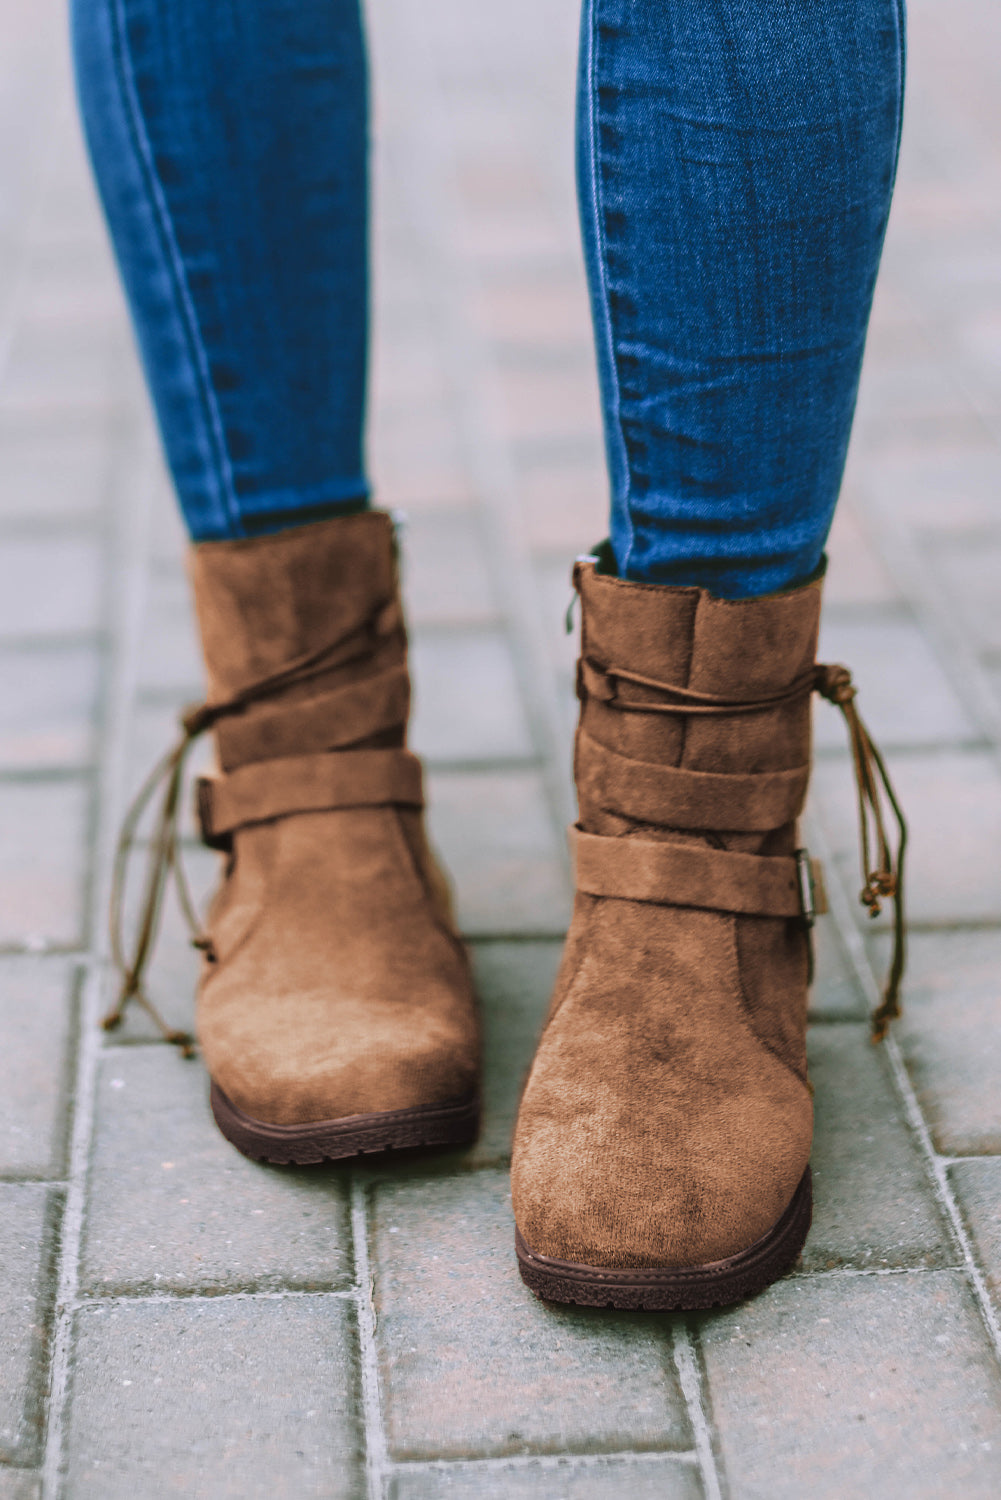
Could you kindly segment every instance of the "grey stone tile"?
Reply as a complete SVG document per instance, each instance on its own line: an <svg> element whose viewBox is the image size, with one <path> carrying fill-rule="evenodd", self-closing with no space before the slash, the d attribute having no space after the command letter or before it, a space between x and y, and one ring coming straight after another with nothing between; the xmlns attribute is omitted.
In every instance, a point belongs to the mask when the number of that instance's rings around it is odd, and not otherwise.
<svg viewBox="0 0 1001 1500"><path fill-rule="evenodd" d="M153 1003L172 1026L191 1031L194 1027L194 1003L201 958L192 945L192 938L171 882L164 901L160 931L147 969L145 989ZM180 855L192 897L199 913L206 912L210 896L218 880L223 861L219 854L200 846L185 845ZM133 947L142 892L142 863L147 851L135 849L127 887L123 931L126 953ZM154 1024L139 1006L130 1005L120 1026L111 1035L115 1042L159 1040L160 1035ZM107 985L108 1008L117 989L117 974L109 973Z"/></svg>
<svg viewBox="0 0 1001 1500"><path fill-rule="evenodd" d="M0 1500L38 1500L41 1495L41 1480L38 1474L29 1470L0 1467Z"/></svg>
<svg viewBox="0 0 1001 1500"><path fill-rule="evenodd" d="M588 549L608 533L609 494L607 477L600 442L591 437L582 444L569 446L520 444L513 457L517 460L518 492L523 526L530 545L540 553L558 554L568 560Z"/></svg>
<svg viewBox="0 0 1001 1500"><path fill-rule="evenodd" d="M913 933L909 939L902 1019L893 1024L916 1095L937 1151L945 1155L1001 1154L1001 1029L998 1025L999 975L1001 971L1001 928L996 930ZM875 945L878 964L886 966L889 941L883 938Z"/></svg>
<svg viewBox="0 0 1001 1500"><path fill-rule="evenodd" d="M753 1301L703 1321L702 1341L712 1405L730 1493L741 1500L841 1500L846 1496L908 1496L910 1500L938 1500L947 1494L989 1500L1001 1486L1001 1398L995 1362L973 1299L959 1273L940 1271L886 1276L840 1276L785 1279Z"/></svg>
<svg viewBox="0 0 1001 1500"><path fill-rule="evenodd" d="M985 1274L996 1312L1001 1312L1001 1159L995 1158L958 1162L949 1169L949 1176L961 1208L964 1220L973 1242L974 1253Z"/></svg>
<svg viewBox="0 0 1001 1500"><path fill-rule="evenodd" d="M208 1083L200 1063L181 1059L175 1050L165 1045L115 1051L102 1061L88 1208L82 1256L82 1285L95 1293L293 1288L311 1290L344 1287L350 1276L350 1247L344 1175L336 1170L281 1170L257 1164L241 1156L219 1133L208 1110Z"/></svg>
<svg viewBox="0 0 1001 1500"><path fill-rule="evenodd" d="M189 585L182 569L171 565L159 565L151 571L146 612L142 625L143 645L138 684L140 692L154 690L159 696L174 691L184 702L201 700L205 694L204 672L194 619Z"/></svg>
<svg viewBox="0 0 1001 1500"><path fill-rule="evenodd" d="M904 435L926 440L930 437L949 438L960 434L975 440L978 435L976 412L957 369L928 353L923 360L865 363L860 387L856 419L856 442L863 443L874 442L884 432L890 432L897 441Z"/></svg>
<svg viewBox="0 0 1001 1500"><path fill-rule="evenodd" d="M899 602L899 592L881 559L863 529L849 495L843 488L826 547L828 567L824 585L824 602L828 609L839 606L883 606ZM850 481L846 487L850 492Z"/></svg>
<svg viewBox="0 0 1001 1500"><path fill-rule="evenodd" d="M813 930L815 970L809 998L809 1012L812 1020L841 1020L849 1018L861 1019L866 1013L866 1005L831 917L822 915L818 919Z"/></svg>
<svg viewBox="0 0 1001 1500"><path fill-rule="evenodd" d="M515 1261L507 1174L486 1171L435 1182L433 1210L429 1212L429 1188L422 1182L381 1185L375 1193L374 1240L378 1333L389 1444L394 1457L418 1459L687 1447L691 1441L671 1359L670 1322L662 1318L543 1306L521 1284Z"/></svg>
<svg viewBox="0 0 1001 1500"><path fill-rule="evenodd" d="M929 555L947 589L949 597L962 619L971 638L978 648L1001 653L1001 530L994 534L974 534L964 543L963 539L943 538L934 549L929 549Z"/></svg>
<svg viewBox="0 0 1001 1500"><path fill-rule="evenodd" d="M576 364L562 369L517 368L501 367L498 373L500 396L499 405L508 438L515 444L543 437L548 441L591 436L599 432L601 424L596 377L592 360L588 357ZM543 237L549 234L547 225L542 231Z"/></svg>
<svg viewBox="0 0 1001 1500"><path fill-rule="evenodd" d="M363 1494L353 1310L347 1299L305 1295L286 1299L223 1298L125 1303L84 1307L78 1315L68 1453L67 1492L77 1500L128 1500L182 1494L196 1500L230 1496L234 1500L356 1500Z"/></svg>
<svg viewBox="0 0 1001 1500"><path fill-rule="evenodd" d="M72 337L72 331L60 324L54 326L21 316L0 385L0 402L10 410L25 411L40 409L48 415L59 415L66 409L88 412L105 409L113 403L117 390L115 347L120 336L117 321L93 330L90 336L83 339Z"/></svg>
<svg viewBox="0 0 1001 1500"><path fill-rule="evenodd" d="M5 1040L0 1056L0 1175L11 1177L59 1177L63 1171L71 1044L76 1022L76 978L73 965L60 958L0 957L0 1032Z"/></svg>
<svg viewBox="0 0 1001 1500"><path fill-rule="evenodd" d="M996 444L986 440L982 433L974 441L958 442L924 436L916 439L900 438L877 453L866 452L864 466L866 491L877 497L879 505L914 528L931 558L946 534L998 524L1001 517L1001 454Z"/></svg>
<svg viewBox="0 0 1001 1500"><path fill-rule="evenodd" d="M4 833L0 845L0 943L15 945L42 941L66 946L79 944L82 938L86 844L89 829L90 787L84 779L0 782L0 825Z"/></svg>
<svg viewBox="0 0 1001 1500"><path fill-rule="evenodd" d="M463 931L474 934L535 933L553 934L564 931L569 919L570 896L565 867L560 859L540 775L533 771L442 772L430 775L430 830L451 874Z"/></svg>
<svg viewBox="0 0 1001 1500"><path fill-rule="evenodd" d="M497 620L498 613L493 586L486 564L486 547L476 513L466 509L420 512L405 521L402 542L402 582L409 625L418 629L430 625L480 625Z"/></svg>
<svg viewBox="0 0 1001 1500"><path fill-rule="evenodd" d="M0 703L0 768L6 771L67 768L88 763L94 755L100 666L100 653L92 643L31 649L0 647L0 679L5 687Z"/></svg>
<svg viewBox="0 0 1001 1500"><path fill-rule="evenodd" d="M1001 776L990 752L970 750L889 755L889 770L910 829L907 878L907 911L911 921L940 923L1001 919L1001 864L997 852L1001 842ZM857 847L857 813L854 780L850 762L843 756L820 757L815 767L809 806L822 821L848 890L855 893L862 885ZM888 906L884 906L880 926L892 919ZM865 909L858 907L859 920L871 927Z"/></svg>
<svg viewBox="0 0 1001 1500"><path fill-rule="evenodd" d="M67 519L77 520L97 517L105 499L108 479L110 439L99 432L80 432L54 443L49 435L8 431L0 427L0 519L33 522Z"/></svg>
<svg viewBox="0 0 1001 1500"><path fill-rule="evenodd" d="M631 1500L700 1500L703 1490L696 1466L688 1460L671 1455L644 1455L582 1463L566 1460L513 1465L442 1464L425 1470L398 1471L390 1486L390 1500L482 1500L616 1500L624 1494Z"/></svg>
<svg viewBox="0 0 1001 1500"><path fill-rule="evenodd" d="M128 732L128 796L134 796L155 766L178 741L181 733L181 715L185 708L194 702L197 694L172 693L168 691L163 694L146 693L139 696L133 705ZM214 751L211 733L204 733L190 748L186 764L187 787L182 799L181 826L185 837L198 837L195 815L194 779L197 775L210 773L214 766Z"/></svg>
<svg viewBox="0 0 1001 1500"><path fill-rule="evenodd" d="M476 631L460 633L418 633L413 640L414 713L410 738L414 749L432 761L456 761L522 759L533 756L531 738L521 704L511 651L502 633Z"/></svg>
<svg viewBox="0 0 1001 1500"><path fill-rule="evenodd" d="M825 1270L843 1266L865 1268L940 1267L957 1261L916 1142L901 1115L883 1055L871 1045L867 1027L851 1025L813 1027L808 1039L816 1125L812 1164L814 1183L814 1220L803 1255L806 1270Z"/></svg>
<svg viewBox="0 0 1001 1500"><path fill-rule="evenodd" d="M0 636L13 639L94 631L99 626L101 566L97 539L83 535L13 535L6 538L0 550Z"/></svg>
<svg viewBox="0 0 1001 1500"><path fill-rule="evenodd" d="M481 1137L466 1158L471 1163L495 1162L509 1153L520 1093L540 1035L562 949L560 942L476 943L472 953L477 990L484 1010L484 1116Z"/></svg>
<svg viewBox="0 0 1001 1500"><path fill-rule="evenodd" d="M0 1462L27 1464L38 1462L44 1424L44 1405L53 1268L55 1200L49 1189L39 1184L0 1184L0 1263L4 1274L0 1283Z"/></svg>
<svg viewBox="0 0 1001 1500"><path fill-rule="evenodd" d="M858 709L882 751L899 746L947 745L976 738L977 733L949 682L945 671L915 620L904 612L859 612L847 615L831 611L822 622L818 656L821 661L843 663L849 667L859 691ZM846 748L847 733L843 717L834 706L817 699L815 734L817 748Z"/></svg>

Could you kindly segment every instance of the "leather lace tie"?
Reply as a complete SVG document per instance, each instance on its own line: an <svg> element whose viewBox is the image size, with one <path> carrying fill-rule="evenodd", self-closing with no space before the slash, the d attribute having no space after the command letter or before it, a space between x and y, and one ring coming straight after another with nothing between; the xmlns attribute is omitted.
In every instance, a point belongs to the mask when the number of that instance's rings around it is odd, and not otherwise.
<svg viewBox="0 0 1001 1500"><path fill-rule="evenodd" d="M121 980L116 1002L100 1023L107 1031L118 1027L133 1000L148 1014L168 1042L177 1046L184 1057L194 1056L194 1036L170 1026L145 994L142 983L159 933L164 895L172 875L180 907L191 934L193 946L215 961L212 943L198 919L181 858L178 826L186 760L194 741L223 718L234 715L292 685L307 682L334 668L350 665L371 655L376 645L402 627L402 615L396 598L382 601L361 626L244 687L228 699L194 706L181 714L181 736L172 749L157 762L135 796L124 817L113 864L109 916L111 955ZM146 863L140 911L129 956L123 930L128 869L141 821L161 785L163 789L154 819Z"/></svg>
<svg viewBox="0 0 1001 1500"><path fill-rule="evenodd" d="M883 759L856 709L856 689L849 670L842 665L817 665L793 680L786 688L770 696L751 700L735 700L662 682L626 670L581 658L578 664L578 697L591 697L625 712L691 715L729 715L762 712L803 699L815 691L841 710L849 732L858 800L859 842L863 883L859 898L873 919L879 915L884 897L893 900L893 952L881 1002L871 1019L873 1042L884 1040L891 1021L900 1015L900 988L905 966L905 928L903 894L904 858L907 840L907 826ZM892 851L884 814L884 798L897 824L896 851ZM641 689L641 697L623 693L620 683Z"/></svg>

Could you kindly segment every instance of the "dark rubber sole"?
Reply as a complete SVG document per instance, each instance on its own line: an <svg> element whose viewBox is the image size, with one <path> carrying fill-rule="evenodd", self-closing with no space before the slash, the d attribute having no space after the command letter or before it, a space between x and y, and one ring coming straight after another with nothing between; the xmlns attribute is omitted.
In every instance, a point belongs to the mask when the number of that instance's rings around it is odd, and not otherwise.
<svg viewBox="0 0 1001 1500"><path fill-rule="evenodd" d="M399 1149L469 1144L475 1140L479 1131L480 1101L477 1093L443 1103L298 1125L274 1125L250 1117L233 1104L214 1082L210 1094L211 1109L220 1131L243 1154L254 1159L281 1165L308 1165Z"/></svg>
<svg viewBox="0 0 1001 1500"><path fill-rule="evenodd" d="M787 1209L771 1231L746 1250L719 1262L687 1267L605 1269L533 1254L516 1228L516 1251L523 1282L542 1300L591 1306L653 1311L695 1310L731 1304L759 1293L793 1265L803 1247L812 1219L811 1173L808 1167Z"/></svg>

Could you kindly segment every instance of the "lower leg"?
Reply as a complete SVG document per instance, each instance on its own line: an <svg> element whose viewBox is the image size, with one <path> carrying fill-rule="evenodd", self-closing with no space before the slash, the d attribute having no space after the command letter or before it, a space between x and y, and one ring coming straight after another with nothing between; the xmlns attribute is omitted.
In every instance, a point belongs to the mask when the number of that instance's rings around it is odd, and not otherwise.
<svg viewBox="0 0 1001 1500"><path fill-rule="evenodd" d="M706 587L722 597L746 597L797 584L813 574L822 554L843 471L870 307L895 173L902 99L903 0L784 0L755 7L738 0L584 0L578 113L580 202L595 321L612 492L611 540L621 577Z"/></svg>
<svg viewBox="0 0 1001 1500"><path fill-rule="evenodd" d="M73 30L78 87L85 128L169 463L193 539L242 537L366 505L362 452L367 327L366 72L360 13L354 0L335 5L319 0L214 0L73 0Z"/></svg>
<svg viewBox="0 0 1001 1500"><path fill-rule="evenodd" d="M812 1109L804 1048L814 879L797 831L810 773L810 697L815 688L841 705L852 730L862 816L879 827L861 896L874 915L883 896L899 896L900 866L889 855L876 788L883 767L855 713L848 671L814 664L822 585L816 575L844 461L868 311L890 195L899 120L900 46L896 0L782 0L756 7L737 0L585 0L581 178L612 480L611 549L574 567L581 606L574 913L546 1027L521 1101L511 1168L520 1270L530 1288L551 1299L654 1309L710 1307L758 1292L794 1262L810 1225ZM876 1035L895 1012L902 951L899 942Z"/></svg>

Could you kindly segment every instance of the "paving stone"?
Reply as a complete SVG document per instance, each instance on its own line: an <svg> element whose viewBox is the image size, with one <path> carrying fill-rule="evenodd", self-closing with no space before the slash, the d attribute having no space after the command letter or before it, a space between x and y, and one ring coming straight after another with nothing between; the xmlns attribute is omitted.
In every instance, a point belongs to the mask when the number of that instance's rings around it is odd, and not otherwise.
<svg viewBox="0 0 1001 1500"><path fill-rule="evenodd" d="M130 1291L271 1289L285 1286L309 1290L343 1287L351 1277L344 1173L338 1170L278 1169L254 1163L240 1155L218 1132L207 1105L208 1082L200 1063L183 1060L165 1045L117 1050L102 1061L88 1211L82 1258L82 1284L100 1295Z"/></svg>
<svg viewBox="0 0 1001 1500"><path fill-rule="evenodd" d="M1001 919L1001 862L996 854L1001 843L1001 779L990 751L969 750L956 752L891 754L888 759L890 773L909 826L907 911L911 922L940 923ZM819 758L815 766L809 802L812 812L821 819L848 891L854 894L861 887L854 778L849 760L839 755ZM892 918L887 904L878 923L883 926ZM858 906L859 920L871 927L866 911Z"/></svg>
<svg viewBox="0 0 1001 1500"><path fill-rule="evenodd" d="M594 546L608 530L608 483L598 450L566 455L562 461L525 463L524 447L518 477L518 490L524 529L531 546L539 552L558 553L568 574L570 559Z"/></svg>
<svg viewBox="0 0 1001 1500"><path fill-rule="evenodd" d="M402 540L402 579L408 622L411 628L445 624L469 626L495 621L498 613L493 585L486 566L485 543L476 514L463 509L417 513L405 522Z"/></svg>
<svg viewBox="0 0 1001 1500"><path fill-rule="evenodd" d="M68 1492L77 1500L131 1500L138 1495L154 1500L179 1493L197 1500L228 1496L235 1500L358 1500L363 1493L353 1313L351 1302L338 1297L300 1296L283 1299L226 1298L132 1301L85 1307L79 1312L68 1445Z"/></svg>
<svg viewBox="0 0 1001 1500"><path fill-rule="evenodd" d="M443 413L400 411L389 412L376 408L370 424L376 488L380 503L388 507L399 506L404 509L452 509L469 501L469 489L456 432L450 416Z"/></svg>
<svg viewBox="0 0 1001 1500"><path fill-rule="evenodd" d="M957 1261L915 1138L907 1127L895 1097L884 1056L871 1045L867 1026L830 1025L812 1028L808 1041L816 1126L812 1163L815 1203L813 1224L802 1258L807 1270L825 1270L843 1266L866 1268L940 1267Z"/></svg>
<svg viewBox="0 0 1001 1500"><path fill-rule="evenodd" d="M670 1321L656 1317L543 1306L522 1286L515 1260L507 1174L486 1171L435 1182L433 1212L429 1213L428 1185L417 1182L379 1185L374 1206L375 1291L388 1439L394 1458L470 1458L515 1454L687 1448L691 1441L671 1358Z"/></svg>
<svg viewBox="0 0 1001 1500"><path fill-rule="evenodd" d="M142 626L143 646L138 685L140 691L154 690L160 697L174 691L185 701L200 701L205 695L204 670L193 614L190 590L182 568L167 565L157 567L151 572L146 613Z"/></svg>
<svg viewBox="0 0 1001 1500"><path fill-rule="evenodd" d="M40 1500L41 1492L41 1481L39 1475L28 1470L0 1467L0 1500Z"/></svg>
<svg viewBox="0 0 1001 1500"><path fill-rule="evenodd" d="M929 554L947 587L949 597L960 615L973 642L981 649L1001 653L1001 600L998 582L1001 577L1001 531L993 534L972 534L967 541L945 539Z"/></svg>
<svg viewBox="0 0 1001 1500"><path fill-rule="evenodd" d="M568 367L544 370L501 368L498 376L501 389L501 405L506 417L506 430L514 442L542 436L548 440L591 435L599 431L601 421L593 359L586 357Z"/></svg>
<svg viewBox="0 0 1001 1500"><path fill-rule="evenodd" d="M0 1265L4 1269L0 1290L0 1462L26 1464L38 1462L43 1431L51 1283L53 1269L55 1200L50 1190L40 1184L0 1184Z"/></svg>
<svg viewBox="0 0 1001 1500"><path fill-rule="evenodd" d="M500 631L438 632L416 633L412 648L414 712L410 738L414 748L431 761L453 761L525 759L533 756L532 740L521 705L519 689L510 648Z"/></svg>
<svg viewBox="0 0 1001 1500"><path fill-rule="evenodd" d="M590 355L592 346L591 323L586 285L583 276L564 274L510 278L505 282L495 278L490 285L478 287L474 291L475 327L499 352L544 350L554 347L576 347Z"/></svg>
<svg viewBox="0 0 1001 1500"><path fill-rule="evenodd" d="M5 1040L0 1056L0 1175L7 1177L58 1177L63 1173L71 1043L75 1029L76 981L74 966L61 958L0 957L0 1032Z"/></svg>
<svg viewBox="0 0 1001 1500"><path fill-rule="evenodd" d="M784 1279L754 1301L702 1321L702 1342L712 1406L730 1494L743 1500L844 1500L845 1496L908 1496L910 1500L938 1500L947 1494L989 1500L1001 1488L1001 1410L995 1361L970 1292L959 1273L940 1271L884 1276L836 1276Z"/></svg>
<svg viewBox="0 0 1001 1500"><path fill-rule="evenodd" d="M909 940L903 1016L893 1027L937 1152L954 1156L1001 1153L1001 1117L997 1106L1001 1093L1001 1030L997 1024L1001 989L1001 930L959 931L913 933ZM882 936L875 946L876 965L886 966L889 943Z"/></svg>
<svg viewBox="0 0 1001 1500"><path fill-rule="evenodd" d="M926 544L926 555L933 556L944 534L997 524L1001 517L1001 451L981 433L975 439L963 442L926 436L885 442L878 453L865 453L865 492L876 497L881 508L908 524Z"/></svg>
<svg viewBox="0 0 1001 1500"><path fill-rule="evenodd" d="M6 538L0 552L0 637L18 638L93 632L100 624L100 555L95 537L50 535L25 536L16 533Z"/></svg>
<svg viewBox="0 0 1001 1500"><path fill-rule="evenodd" d="M542 1028L562 950L560 942L481 942L472 951L476 988L482 1003L484 1022L484 1118L480 1139L464 1159L471 1164L494 1162L508 1155L521 1092Z"/></svg>
<svg viewBox="0 0 1001 1500"><path fill-rule="evenodd" d="M883 605L898 602L899 596L893 581L874 548L870 543L843 488L827 543L828 569L824 586L824 599L827 610L838 606Z"/></svg>
<svg viewBox="0 0 1001 1500"><path fill-rule="evenodd" d="M195 994L201 961L200 954L193 948L191 934L178 902L174 886L170 882L162 911L161 926L146 975L145 989L153 1003L172 1026L191 1031L194 1027ZM182 849L182 862L191 895L199 914L207 911L211 893L218 881L223 861L220 855L199 845L185 844ZM123 930L127 952L136 932L142 893L142 862L146 850L136 850L127 885ZM140 1007L133 1005L127 1009L123 1023L109 1035L114 1044L160 1040L160 1034L152 1021ZM118 977L109 972L107 983L107 1003L110 1008Z"/></svg>
<svg viewBox="0 0 1001 1500"><path fill-rule="evenodd" d="M812 1020L842 1020L852 1018L860 1019L866 1015L866 1005L832 918L821 915L813 929L815 972L809 998L809 1013Z"/></svg>
<svg viewBox="0 0 1001 1500"><path fill-rule="evenodd" d="M858 708L882 752L898 746L946 745L978 737L943 668L914 619L905 612L857 612L847 616L831 611L822 622L818 656L822 662L842 662L850 668L859 691ZM819 749L844 749L848 740L843 714L831 704L816 699L815 740Z"/></svg>
<svg viewBox="0 0 1001 1500"><path fill-rule="evenodd" d="M22 310L0 382L0 402L10 410L41 409L48 416L59 416L66 408L87 411L112 405L117 388L116 346L121 336L117 323L106 324L83 339L70 337L71 331L62 326L25 318Z"/></svg>
<svg viewBox="0 0 1001 1500"><path fill-rule="evenodd" d="M0 706L0 770L37 770L80 766L91 761L94 750L100 663L99 651L92 643L31 649L0 647L0 679L5 684Z"/></svg>
<svg viewBox="0 0 1001 1500"><path fill-rule="evenodd" d="M959 1203L964 1220L973 1242L974 1253L985 1274L996 1312L1001 1312L1001 1161L997 1157L955 1163L949 1170L949 1178Z"/></svg>
<svg viewBox="0 0 1001 1500"><path fill-rule="evenodd" d="M546 804L541 775L533 771L438 772L430 775L430 831L451 875L461 929L468 934L551 934L564 932L569 919L570 896L565 868L560 859Z"/></svg>
<svg viewBox="0 0 1001 1500"><path fill-rule="evenodd" d="M623 1460L611 1459L583 1464L569 1460L552 1463L508 1465L443 1464L430 1469L397 1472L390 1486L390 1500L495 1500L616 1500L625 1493L632 1500L700 1500L703 1490L697 1469L691 1461L668 1455L644 1456Z"/></svg>
<svg viewBox="0 0 1001 1500"><path fill-rule="evenodd" d="M54 944L72 946L81 943L84 905L85 846L89 830L90 787L84 778L46 781L0 781L0 826L4 831L0 846L0 944Z"/></svg>
<svg viewBox="0 0 1001 1500"><path fill-rule="evenodd" d="M957 371L939 358L926 353L925 358L864 364L860 385L854 436L860 444L872 443L884 431L891 431L896 440L913 435L919 439L976 436L978 427L975 410Z"/></svg>
<svg viewBox="0 0 1001 1500"><path fill-rule="evenodd" d="M0 519L32 522L35 526L57 518L78 521L97 517L105 500L110 462L111 435L98 424L89 424L82 430L60 434L54 442L52 432L0 424Z"/></svg>

